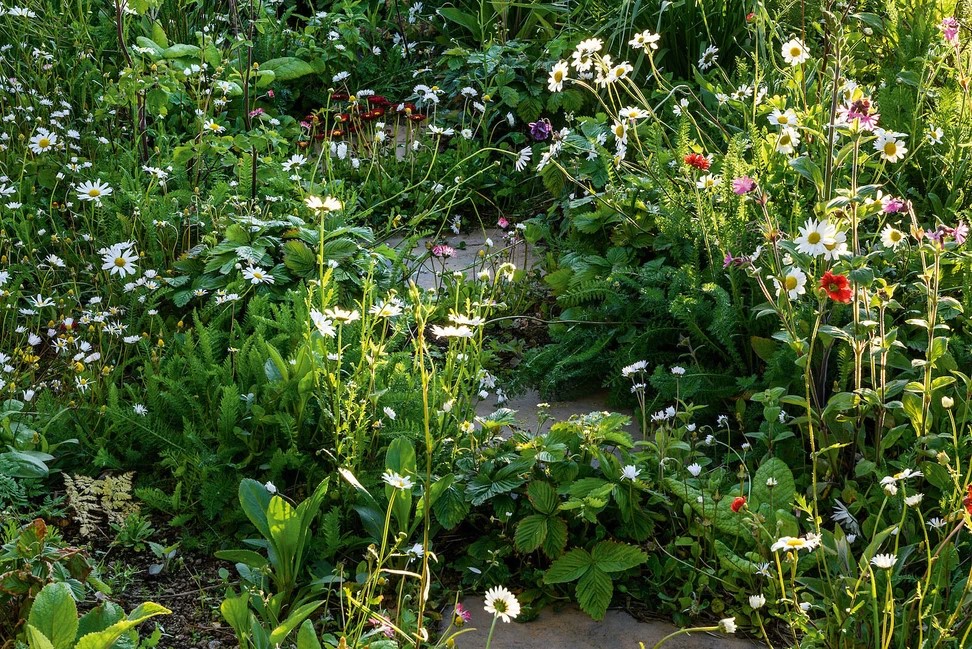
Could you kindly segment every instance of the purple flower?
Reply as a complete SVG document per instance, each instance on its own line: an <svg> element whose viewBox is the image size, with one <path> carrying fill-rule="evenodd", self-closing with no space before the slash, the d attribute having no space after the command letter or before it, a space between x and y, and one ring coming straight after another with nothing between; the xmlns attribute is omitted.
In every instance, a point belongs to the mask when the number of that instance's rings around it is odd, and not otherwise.
<svg viewBox="0 0 972 649"><path fill-rule="evenodd" d="M946 17L940 24L940 29L942 30L944 39L948 42L958 44L958 36L959 24L956 18L952 17Z"/></svg>
<svg viewBox="0 0 972 649"><path fill-rule="evenodd" d="M884 213L890 214L905 211L907 207L906 203L903 199L891 197L884 200L882 208Z"/></svg>
<svg viewBox="0 0 972 649"><path fill-rule="evenodd" d="M966 240L969 233L969 226L960 220L952 231L952 235L957 245L962 245Z"/></svg>
<svg viewBox="0 0 972 649"><path fill-rule="evenodd" d="M756 184L754 180L748 176L742 176L732 180L732 189L735 194L742 196L754 190L756 186Z"/></svg>
<svg viewBox="0 0 972 649"><path fill-rule="evenodd" d="M537 141L543 141L549 138L552 132L552 126L548 118L543 118L535 122L529 123L531 137Z"/></svg>
<svg viewBox="0 0 972 649"><path fill-rule="evenodd" d="M730 266L744 267L752 263L752 258L744 255L743 256L735 257L730 253L726 253L723 266L724 270Z"/></svg>

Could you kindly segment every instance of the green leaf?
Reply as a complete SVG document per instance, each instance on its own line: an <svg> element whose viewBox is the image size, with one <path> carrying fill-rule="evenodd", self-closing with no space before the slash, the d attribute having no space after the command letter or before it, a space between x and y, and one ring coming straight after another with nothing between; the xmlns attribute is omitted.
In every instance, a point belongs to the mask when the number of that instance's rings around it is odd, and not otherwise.
<svg viewBox="0 0 972 649"><path fill-rule="evenodd" d="M271 538L267 515L267 510L271 500L271 495L263 484L248 478L241 480L239 491L239 499L245 514L266 540Z"/></svg>
<svg viewBox="0 0 972 649"><path fill-rule="evenodd" d="M613 587L610 575L593 568L579 579L575 592L579 606L595 620L603 620L613 595Z"/></svg>
<svg viewBox="0 0 972 649"><path fill-rule="evenodd" d="M316 601L304 605L297 608L288 615L287 619L275 628L270 635L270 642L273 647L283 642L291 632L319 607L324 603L320 601Z"/></svg>
<svg viewBox="0 0 972 649"><path fill-rule="evenodd" d="M779 458L770 458L761 465L752 480L751 495L752 506L757 508L764 503L769 504L775 509L789 507L793 500L795 492L795 482L792 472L787 464ZM770 479L775 480L776 486L770 487L766 484Z"/></svg>
<svg viewBox="0 0 972 649"><path fill-rule="evenodd" d="M598 569L605 572L620 572L637 566L647 561L649 557L645 552L633 545L611 541L602 541L593 547L591 555L594 566Z"/></svg>
<svg viewBox="0 0 972 649"><path fill-rule="evenodd" d="M592 559L590 554L582 548L575 548L555 561L546 572L544 576L544 582L548 584L567 583L578 579L592 567Z"/></svg>
<svg viewBox="0 0 972 649"><path fill-rule="evenodd" d="M26 626L27 632L28 644L31 649L54 649L54 646L48 638L35 627L29 624Z"/></svg>
<svg viewBox="0 0 972 649"><path fill-rule="evenodd" d="M260 569L268 564L267 558L255 551L242 549L236 550L225 550L216 552L215 557L219 559L230 561L234 563L241 563L253 569Z"/></svg>
<svg viewBox="0 0 972 649"><path fill-rule="evenodd" d="M542 550L547 557L551 559L555 559L562 555L566 545L568 534L568 529L567 524L561 517L553 517L547 519L547 534L542 546Z"/></svg>
<svg viewBox="0 0 972 649"><path fill-rule="evenodd" d="M515 538L515 546L519 551L528 553L537 550L543 543L547 535L547 519L545 515L541 514L534 514L526 517L521 520L516 529Z"/></svg>
<svg viewBox="0 0 972 649"><path fill-rule="evenodd" d="M249 593L244 593L237 597L229 591L220 606L220 612L224 618L234 630L239 638L244 636L249 628L252 615L249 609Z"/></svg>
<svg viewBox="0 0 972 649"><path fill-rule="evenodd" d="M555 512L559 503L556 492L549 483L542 481L532 481L528 487L527 494L530 501L534 508L540 513L549 515Z"/></svg>
<svg viewBox="0 0 972 649"><path fill-rule="evenodd" d="M28 618L28 623L44 634L51 642L55 649L68 649L73 646L76 637L78 626L78 614L76 604L70 588L65 582L47 584L38 594L30 610Z"/></svg>
<svg viewBox="0 0 972 649"><path fill-rule="evenodd" d="M297 640L297 649L323 649L318 638L312 622L309 620L305 620L298 631Z"/></svg>
<svg viewBox="0 0 972 649"><path fill-rule="evenodd" d="M474 41L482 41L482 30L478 18L469 13L454 8L444 7L437 10L438 14L447 20L465 28L469 31Z"/></svg>
<svg viewBox="0 0 972 649"><path fill-rule="evenodd" d="M261 71L268 70L273 72L275 81L288 81L302 77L314 73L314 69L311 64L295 57L283 57L273 59L263 62L260 66Z"/></svg>
<svg viewBox="0 0 972 649"><path fill-rule="evenodd" d="M167 59L192 58L199 58L201 52L200 48L194 45L186 44L176 44L167 48L162 52L162 56Z"/></svg>
<svg viewBox="0 0 972 649"><path fill-rule="evenodd" d="M143 623L154 616L171 614L171 610L152 602L146 602L138 607L128 615L128 619L117 622L105 630L86 635L79 640L74 649L110 649L123 634Z"/></svg>

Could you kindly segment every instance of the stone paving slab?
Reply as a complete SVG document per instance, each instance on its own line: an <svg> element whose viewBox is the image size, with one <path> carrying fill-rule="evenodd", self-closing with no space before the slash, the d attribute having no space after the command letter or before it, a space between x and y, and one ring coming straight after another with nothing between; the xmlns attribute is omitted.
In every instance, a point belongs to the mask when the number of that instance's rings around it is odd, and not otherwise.
<svg viewBox="0 0 972 649"><path fill-rule="evenodd" d="M502 407L517 411L517 421L521 427L536 432L538 424L538 403L548 403L547 414L550 419L545 425L544 430L549 429L550 424L556 421L565 421L574 415L583 415L598 411L620 412L633 417L633 412L607 407L607 391L593 392L575 399L564 401L543 400L535 390L529 390L521 395L510 398L498 405L493 398L478 403L476 407L476 416L484 417ZM633 419L626 430L633 435L639 430Z"/></svg>
<svg viewBox="0 0 972 649"><path fill-rule="evenodd" d="M669 623L657 621L640 622L625 612L610 610L602 621L595 621L574 606L557 611L549 607L542 611L536 620L522 623L514 622L508 624L497 622L490 649L639 649L639 642L649 649L662 638L679 629ZM746 639L716 634L697 633L678 636L662 645L664 649L756 649L764 646ZM484 649L492 617L483 610L483 597L466 597L462 601L464 607L470 611L472 618L468 626L477 629L456 637L456 648L461 649Z"/></svg>
<svg viewBox="0 0 972 649"><path fill-rule="evenodd" d="M443 259L427 257L421 263L411 262L409 267L414 269L410 278L422 289L435 288L440 283L436 275L443 273L462 272L468 277L473 277L484 268L492 272L502 263L510 261L520 268L528 268L533 259L532 252L526 242L519 235L517 243L511 246L505 237L508 231L497 228L487 228L456 235L447 230L445 236L439 239L455 250L453 257ZM419 239L409 252L416 258L425 256L428 239ZM389 246L397 248L406 240L401 237L392 237L387 242ZM486 246L487 240L492 241L492 246Z"/></svg>

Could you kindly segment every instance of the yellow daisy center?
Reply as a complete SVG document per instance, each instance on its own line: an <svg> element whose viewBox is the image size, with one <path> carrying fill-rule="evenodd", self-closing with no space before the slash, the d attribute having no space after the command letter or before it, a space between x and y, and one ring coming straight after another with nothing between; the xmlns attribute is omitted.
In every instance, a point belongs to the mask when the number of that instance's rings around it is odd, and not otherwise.
<svg viewBox="0 0 972 649"><path fill-rule="evenodd" d="M807 235L807 239L808 243L813 244L818 244L821 240L821 236L819 232L813 231Z"/></svg>
<svg viewBox="0 0 972 649"><path fill-rule="evenodd" d="M788 291L793 290L797 288L798 282L797 277L793 275L788 275L785 279L785 286Z"/></svg>
<svg viewBox="0 0 972 649"><path fill-rule="evenodd" d="M802 49L798 46L792 46L790 49L790 56L794 58L795 58L799 57L802 53Z"/></svg>
<svg viewBox="0 0 972 649"><path fill-rule="evenodd" d="M121 257L117 257L114 261L115 266L119 267L123 267L126 266L127 262L125 258Z"/></svg>
<svg viewBox="0 0 972 649"><path fill-rule="evenodd" d="M897 149L896 142L890 141L884 144L883 150L886 155L890 157L896 155Z"/></svg>
<svg viewBox="0 0 972 649"><path fill-rule="evenodd" d="M49 138L45 137L41 137L38 142L38 146L41 148L45 148L49 147L51 143Z"/></svg>
<svg viewBox="0 0 972 649"><path fill-rule="evenodd" d="M101 190L97 188L90 188L87 193L89 197L97 197L101 195Z"/></svg>
<svg viewBox="0 0 972 649"><path fill-rule="evenodd" d="M778 123L781 125L786 125L790 122L789 121L788 117L784 114L785 115L780 115L778 119Z"/></svg>
<svg viewBox="0 0 972 649"><path fill-rule="evenodd" d="M902 232L895 230L891 230L889 233L889 238L891 241L896 243L902 240Z"/></svg>
<svg viewBox="0 0 972 649"><path fill-rule="evenodd" d="M786 545L791 548L799 548L804 545L804 541L799 538L794 538L786 541Z"/></svg>

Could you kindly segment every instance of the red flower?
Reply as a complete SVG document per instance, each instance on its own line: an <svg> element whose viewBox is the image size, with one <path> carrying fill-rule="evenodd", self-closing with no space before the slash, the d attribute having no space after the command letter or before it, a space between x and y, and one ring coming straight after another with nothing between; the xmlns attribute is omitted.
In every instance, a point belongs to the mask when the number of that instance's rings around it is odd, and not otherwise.
<svg viewBox="0 0 972 649"><path fill-rule="evenodd" d="M691 153L684 156L684 163L702 171L708 170L711 164L707 157L701 154L695 153Z"/></svg>
<svg viewBox="0 0 972 649"><path fill-rule="evenodd" d="M972 515L972 483L967 487L968 491L967 496L963 500L963 504L968 512Z"/></svg>
<svg viewBox="0 0 972 649"><path fill-rule="evenodd" d="M732 502L730 508L734 513L738 513L746 504L746 498L741 496L735 498Z"/></svg>
<svg viewBox="0 0 972 649"><path fill-rule="evenodd" d="M820 286L833 301L844 303L850 303L852 294L847 277L840 275L834 275L831 271L827 271L823 276L820 282Z"/></svg>

